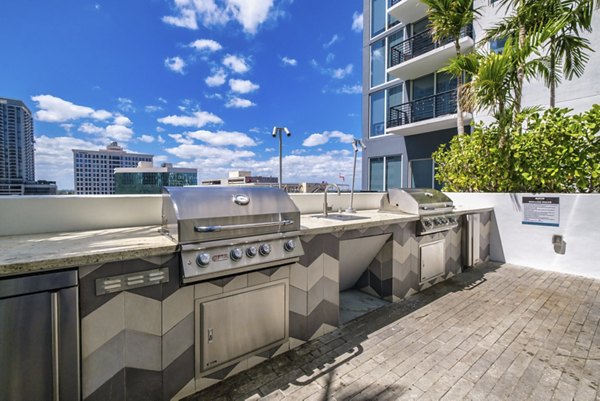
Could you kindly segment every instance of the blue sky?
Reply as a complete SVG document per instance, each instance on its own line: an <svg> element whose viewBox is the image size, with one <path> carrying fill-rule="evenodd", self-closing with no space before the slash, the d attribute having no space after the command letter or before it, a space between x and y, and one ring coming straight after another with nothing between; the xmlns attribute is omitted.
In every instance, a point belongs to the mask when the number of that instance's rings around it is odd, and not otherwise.
<svg viewBox="0 0 600 401"><path fill-rule="evenodd" d="M352 166L351 138L360 137L361 103L362 0L65 0L48 1L20 0L4 3L0 19L3 58L0 76L0 96L24 100L35 115L36 153L36 179L56 180L61 188L73 188L71 148L98 149L115 139L129 151L155 154L156 162L171 162L178 166L199 168L199 179L224 177L231 170L251 170L256 175L278 175L278 142L270 135L273 125L289 127L293 136L284 139L284 182L317 181L350 182Z"/></svg>

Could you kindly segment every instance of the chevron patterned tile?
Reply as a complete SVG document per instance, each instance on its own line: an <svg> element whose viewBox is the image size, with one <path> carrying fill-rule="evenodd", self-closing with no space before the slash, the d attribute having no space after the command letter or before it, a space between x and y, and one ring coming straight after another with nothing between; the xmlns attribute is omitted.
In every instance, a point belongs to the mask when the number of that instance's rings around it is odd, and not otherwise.
<svg viewBox="0 0 600 401"><path fill-rule="evenodd" d="M125 329L132 330L157 336L161 336L161 302L153 299L141 296L128 292L123 292L124 300L124 313Z"/></svg>
<svg viewBox="0 0 600 401"><path fill-rule="evenodd" d="M82 319L81 326L82 358L86 358L125 329L125 309L124 294L120 293Z"/></svg>
<svg viewBox="0 0 600 401"><path fill-rule="evenodd" d="M83 398L86 398L94 392L124 368L124 353L125 331L123 330L86 357L82 358L82 392Z"/></svg>
<svg viewBox="0 0 600 401"><path fill-rule="evenodd" d="M189 388L190 380L193 384L193 391L196 391L194 377L195 377L195 373L194 346L191 346L171 363L163 369L163 400L169 400L182 392L187 387Z"/></svg>
<svg viewBox="0 0 600 401"><path fill-rule="evenodd" d="M196 391L195 381L196 380L192 379L182 387L174 396L170 397L166 397L163 399L173 401L178 401L182 399L195 393Z"/></svg>
<svg viewBox="0 0 600 401"><path fill-rule="evenodd" d="M169 331L162 336L162 363L163 369L169 365L189 348L194 344L194 313L192 312L178 323Z"/></svg>
<svg viewBox="0 0 600 401"><path fill-rule="evenodd" d="M124 357L125 357L124 366L134 368L161 372L162 368L161 363L162 358L161 353L161 336L127 330L125 332Z"/></svg>
<svg viewBox="0 0 600 401"><path fill-rule="evenodd" d="M161 333L164 335L166 333L190 314L194 311L194 300L195 290L194 286L184 286L167 298L162 303L162 329Z"/></svg>
<svg viewBox="0 0 600 401"><path fill-rule="evenodd" d="M125 369L121 369L118 373L113 376L92 393L87 396L83 396L85 401L104 401L108 400L115 401L125 401L126 397L125 390Z"/></svg>
<svg viewBox="0 0 600 401"><path fill-rule="evenodd" d="M161 372L150 371L141 369L129 368L125 368L126 392L127 401L162 401L162 376Z"/></svg>
<svg viewBox="0 0 600 401"><path fill-rule="evenodd" d="M324 275L324 259L323 255L321 255L312 262L307 268L307 290L309 291Z"/></svg>

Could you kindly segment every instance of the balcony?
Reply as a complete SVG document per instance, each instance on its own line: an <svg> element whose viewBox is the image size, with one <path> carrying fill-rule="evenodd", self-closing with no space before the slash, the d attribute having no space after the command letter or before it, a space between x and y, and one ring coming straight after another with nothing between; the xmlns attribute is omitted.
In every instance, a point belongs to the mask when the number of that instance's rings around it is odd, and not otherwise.
<svg viewBox="0 0 600 401"><path fill-rule="evenodd" d="M389 134L412 135L456 127L456 89L444 92L422 98L391 107L389 109L388 119L386 133ZM472 118L469 113L463 113L466 125Z"/></svg>
<svg viewBox="0 0 600 401"><path fill-rule="evenodd" d="M387 13L390 15L401 23L405 25L419 20L426 16L427 6L419 0L392 0Z"/></svg>
<svg viewBox="0 0 600 401"><path fill-rule="evenodd" d="M442 42L436 42L431 39L431 30L427 30L416 35L394 46L390 50L388 74L392 75L405 81L429 74L434 72L446 65L448 60L456 55L452 38ZM459 41L461 48L461 53L467 53L473 48L474 44L472 26L469 26L461 31L461 35Z"/></svg>

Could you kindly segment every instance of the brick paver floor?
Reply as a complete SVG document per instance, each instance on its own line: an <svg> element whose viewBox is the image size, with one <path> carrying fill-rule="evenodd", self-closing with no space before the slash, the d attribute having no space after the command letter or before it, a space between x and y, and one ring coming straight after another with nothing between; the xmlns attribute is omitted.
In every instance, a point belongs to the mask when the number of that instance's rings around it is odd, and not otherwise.
<svg viewBox="0 0 600 401"><path fill-rule="evenodd" d="M508 265L486 264L433 287L399 303L391 304L351 322L331 333L266 362L192 396L190 400L350 400L555 400L600 400L600 280Z"/></svg>

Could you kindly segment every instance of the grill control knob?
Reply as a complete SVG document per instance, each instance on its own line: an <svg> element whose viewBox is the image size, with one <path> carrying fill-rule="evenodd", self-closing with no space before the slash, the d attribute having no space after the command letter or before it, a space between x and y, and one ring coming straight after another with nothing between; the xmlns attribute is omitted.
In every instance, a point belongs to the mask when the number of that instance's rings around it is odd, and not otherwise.
<svg viewBox="0 0 600 401"><path fill-rule="evenodd" d="M256 246L251 246L246 249L246 255L251 258L256 256L258 252Z"/></svg>
<svg viewBox="0 0 600 401"><path fill-rule="evenodd" d="M422 222L425 228L430 229L428 228L432 228L433 224L431 220L423 220Z"/></svg>
<svg viewBox="0 0 600 401"><path fill-rule="evenodd" d="M201 253L197 255L196 261L197 265L201 267L206 267L210 262L210 255L207 253Z"/></svg>
<svg viewBox="0 0 600 401"><path fill-rule="evenodd" d="M284 243L284 250L288 252L290 252L294 250L296 246L295 242L292 238Z"/></svg>
<svg viewBox="0 0 600 401"><path fill-rule="evenodd" d="M265 244L260 245L259 250L260 255L265 256L269 255L271 252L271 247L269 244L265 243Z"/></svg>
<svg viewBox="0 0 600 401"><path fill-rule="evenodd" d="M241 249L239 248L235 248L230 251L230 258L234 261L238 261L243 257L243 253Z"/></svg>

